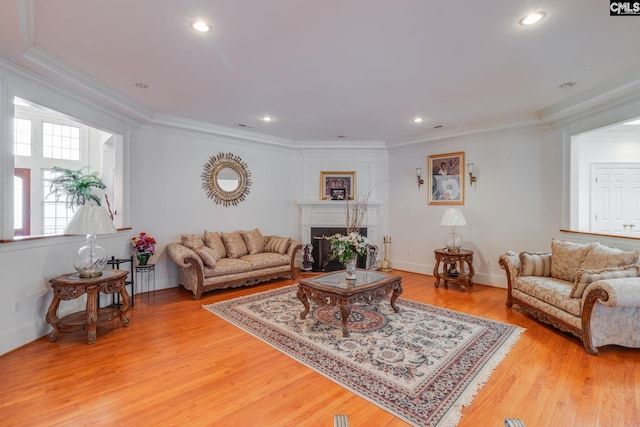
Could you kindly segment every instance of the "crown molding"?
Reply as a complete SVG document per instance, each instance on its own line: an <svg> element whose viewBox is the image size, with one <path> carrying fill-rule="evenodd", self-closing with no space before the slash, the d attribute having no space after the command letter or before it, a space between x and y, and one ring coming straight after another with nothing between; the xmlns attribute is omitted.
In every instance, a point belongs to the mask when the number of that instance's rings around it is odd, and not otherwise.
<svg viewBox="0 0 640 427"><path fill-rule="evenodd" d="M584 91L577 95L539 111L538 116L542 122L551 124L555 127L561 124L574 120L579 117L588 115L621 105L640 98L640 68L636 68L604 84L592 89Z"/></svg>
<svg viewBox="0 0 640 427"><path fill-rule="evenodd" d="M426 134L404 139L392 141L388 143L389 151L412 148L418 145L442 143L452 140L458 140L490 136L529 130L541 129L549 127L534 117L524 117L526 118L512 119L511 121L489 122L467 126L445 129L436 129Z"/></svg>
<svg viewBox="0 0 640 427"><path fill-rule="evenodd" d="M151 110L143 107L129 98L108 88L96 79L63 61L39 47L35 45L24 52L25 57L34 63L68 80L97 95L99 100L128 115L132 118L139 121L146 121L150 119L152 115Z"/></svg>
<svg viewBox="0 0 640 427"><path fill-rule="evenodd" d="M16 4L18 13L18 18L19 28L23 50L26 51L34 45L34 37L33 4L33 0L16 0Z"/></svg>
<svg viewBox="0 0 640 427"><path fill-rule="evenodd" d="M198 121L170 115L154 113L148 122L149 126L161 127L202 133L231 139L262 143L281 147L294 148L294 140L285 139L254 132L226 127L205 122Z"/></svg>

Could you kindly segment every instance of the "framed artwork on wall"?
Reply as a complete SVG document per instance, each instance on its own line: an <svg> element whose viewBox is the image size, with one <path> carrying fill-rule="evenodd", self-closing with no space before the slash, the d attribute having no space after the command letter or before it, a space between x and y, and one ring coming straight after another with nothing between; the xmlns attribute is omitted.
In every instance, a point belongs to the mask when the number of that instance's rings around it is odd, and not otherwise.
<svg viewBox="0 0 640 427"><path fill-rule="evenodd" d="M320 200L334 199L338 194L342 195L343 200L352 199L355 193L355 172L353 171L348 172L344 171L322 171L320 174ZM344 191L335 192L332 190L342 190Z"/></svg>
<svg viewBox="0 0 640 427"><path fill-rule="evenodd" d="M445 154L428 156L428 165L430 190L427 204L456 205L464 204L464 152L458 152Z"/></svg>

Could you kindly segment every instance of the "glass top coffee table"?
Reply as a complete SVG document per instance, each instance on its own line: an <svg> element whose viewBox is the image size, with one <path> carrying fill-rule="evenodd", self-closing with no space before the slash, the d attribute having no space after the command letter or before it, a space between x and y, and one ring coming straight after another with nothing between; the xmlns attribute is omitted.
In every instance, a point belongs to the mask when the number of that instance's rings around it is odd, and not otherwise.
<svg viewBox="0 0 640 427"><path fill-rule="evenodd" d="M395 304L397 299L403 292L400 276L394 276L376 271L357 269L355 280L346 280L346 271L339 271L321 275L308 279L299 280L297 296L304 306L304 310L300 314L300 318L304 320L310 309L309 300L321 305L333 305L339 308L341 315L341 323L343 336L347 337L349 333L347 326L347 321L354 303L365 303L378 302L387 297L391 294L390 305L396 313L400 311Z"/></svg>

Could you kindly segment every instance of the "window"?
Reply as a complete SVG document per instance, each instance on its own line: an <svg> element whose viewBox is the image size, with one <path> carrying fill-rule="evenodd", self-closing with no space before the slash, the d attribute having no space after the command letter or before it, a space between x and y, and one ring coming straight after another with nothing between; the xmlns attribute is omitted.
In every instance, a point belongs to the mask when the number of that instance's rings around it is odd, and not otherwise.
<svg viewBox="0 0 640 427"><path fill-rule="evenodd" d="M62 159L80 161L80 128L76 126L72 126L43 122L42 125L42 135L43 157L48 158Z"/></svg>
<svg viewBox="0 0 640 427"><path fill-rule="evenodd" d="M42 193L44 196L43 200L42 217L43 221L42 230L42 234L62 234L73 215L72 209L66 204L64 200L56 200L55 196L51 194L51 182L60 174L48 169L41 170L42 180Z"/></svg>
<svg viewBox="0 0 640 427"><path fill-rule="evenodd" d="M30 235L30 169L16 168L14 175L14 235L19 236Z"/></svg>
<svg viewBox="0 0 640 427"><path fill-rule="evenodd" d="M66 205L65 200L57 200L51 193L51 181L56 177L52 169L56 166L74 170L85 169L89 173L97 171L107 186L107 193L112 205L121 199L114 185L120 166L116 164L116 141L122 141L119 136L86 125L70 117L47 108L19 98L14 98L14 165L16 172L14 183L14 236L62 234L74 212Z"/></svg>
<svg viewBox="0 0 640 427"><path fill-rule="evenodd" d="M14 154L21 156L31 156L31 121L27 119L15 118L14 121Z"/></svg>

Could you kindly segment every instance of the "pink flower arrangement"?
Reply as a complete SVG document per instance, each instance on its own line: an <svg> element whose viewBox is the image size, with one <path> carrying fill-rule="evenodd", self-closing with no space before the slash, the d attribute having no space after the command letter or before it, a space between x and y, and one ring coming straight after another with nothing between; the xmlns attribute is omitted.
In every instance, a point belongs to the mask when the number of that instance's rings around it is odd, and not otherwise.
<svg viewBox="0 0 640 427"><path fill-rule="evenodd" d="M134 249L137 253L141 253L145 252L153 254L155 249L156 240L149 234L145 232L140 232L138 236L132 238L131 243Z"/></svg>

